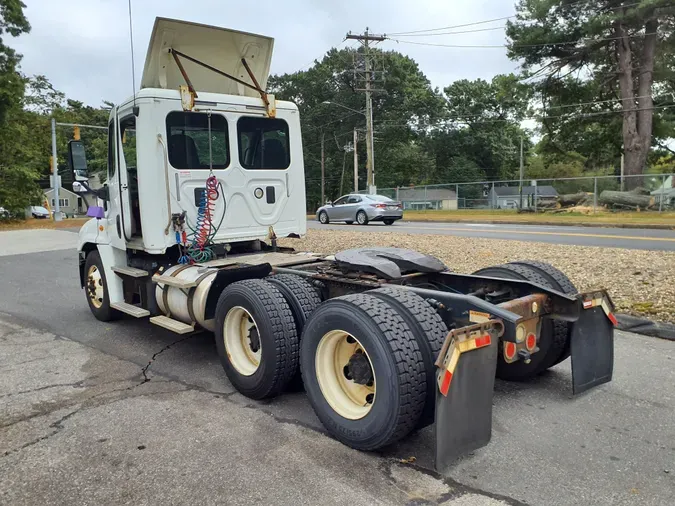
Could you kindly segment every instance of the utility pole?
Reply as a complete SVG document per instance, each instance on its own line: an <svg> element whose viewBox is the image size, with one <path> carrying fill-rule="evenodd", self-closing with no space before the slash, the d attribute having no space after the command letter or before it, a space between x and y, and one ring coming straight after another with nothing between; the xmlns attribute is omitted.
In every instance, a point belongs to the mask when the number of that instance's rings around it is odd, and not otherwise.
<svg viewBox="0 0 675 506"><path fill-rule="evenodd" d="M326 134L322 133L321 142L321 205L322 207L325 203L325 156L324 145L325 135Z"/></svg>
<svg viewBox="0 0 675 506"><path fill-rule="evenodd" d="M358 153L357 149L358 137L358 132L356 128L354 130L354 138L353 142L354 146L354 164L353 162L354 168L354 192L358 194Z"/></svg>
<svg viewBox="0 0 675 506"><path fill-rule="evenodd" d="M59 198L59 183L58 168L57 155L56 132L56 121L54 117L51 120L52 154L53 164L52 163L53 181L52 185L54 198L54 221L61 221Z"/></svg>
<svg viewBox="0 0 675 506"><path fill-rule="evenodd" d="M522 212L523 204L523 188L524 170L523 147L524 141L521 135L520 144L520 163L519 180L520 178L519 187L519 212Z"/></svg>
<svg viewBox="0 0 675 506"><path fill-rule="evenodd" d="M368 27L363 34L351 34L351 32L346 35L346 39L355 40L359 41L363 45L364 51L365 88L361 91L365 91L366 99L366 140L367 162L367 192L375 192L374 184L375 185L374 177L375 173L374 160L374 141L373 122L372 93L375 91L372 86L376 72L373 68L373 64L370 52L370 42L380 42L386 40L386 37L369 33ZM357 67L356 71L357 75L361 71Z"/></svg>

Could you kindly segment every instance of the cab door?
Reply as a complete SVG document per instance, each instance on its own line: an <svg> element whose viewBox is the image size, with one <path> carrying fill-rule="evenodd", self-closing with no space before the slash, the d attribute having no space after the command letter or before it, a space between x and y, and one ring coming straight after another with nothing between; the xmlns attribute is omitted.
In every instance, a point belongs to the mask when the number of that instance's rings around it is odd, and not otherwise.
<svg viewBox="0 0 675 506"><path fill-rule="evenodd" d="M131 210L129 202L129 192L127 171L125 161L119 158L125 156L120 149L121 140L118 108L114 108L108 130L108 182L109 202L107 213L109 235L113 246L120 249L125 249L132 236L131 223Z"/></svg>

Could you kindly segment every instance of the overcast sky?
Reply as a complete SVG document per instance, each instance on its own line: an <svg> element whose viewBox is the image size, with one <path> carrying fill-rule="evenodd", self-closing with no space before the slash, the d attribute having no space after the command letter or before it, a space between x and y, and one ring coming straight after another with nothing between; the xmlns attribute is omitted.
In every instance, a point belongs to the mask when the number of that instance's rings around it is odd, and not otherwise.
<svg viewBox="0 0 675 506"><path fill-rule="evenodd" d="M349 45L342 42L347 31L360 32L368 26L373 33L391 33L457 25L512 15L515 9L513 0L300 0L235 2L231 0L132 0L137 87L139 81L154 20L157 16L181 19L267 35L275 38L275 49L272 61L272 73L292 72L307 66L315 58L319 58L331 47ZM27 5L25 12L32 26L31 32L16 39L7 38L5 42L23 54L22 71L28 75L43 74L69 97L96 106L106 99L118 103L132 93L127 0L23 0ZM494 74L516 71L516 64L508 60L505 49L474 49L420 46L387 41L381 44L382 49L395 49L415 59L434 86L443 87L458 79L491 78ZM504 30L492 30L473 33L427 37L411 37L406 40L445 44L492 45L505 43ZM500 26L504 21L491 24L457 29L457 31Z"/></svg>

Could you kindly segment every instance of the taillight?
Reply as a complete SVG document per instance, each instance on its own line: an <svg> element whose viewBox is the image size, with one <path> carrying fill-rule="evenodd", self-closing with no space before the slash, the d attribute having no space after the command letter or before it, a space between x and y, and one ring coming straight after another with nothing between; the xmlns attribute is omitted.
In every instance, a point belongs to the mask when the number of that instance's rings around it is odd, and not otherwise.
<svg viewBox="0 0 675 506"><path fill-rule="evenodd" d="M529 333L526 339L526 348L527 346L528 351L533 351L536 346L536 335L533 333Z"/></svg>
<svg viewBox="0 0 675 506"><path fill-rule="evenodd" d="M376 204L371 204L371 207L373 207L381 209L385 209L387 206L386 204L378 203Z"/></svg>
<svg viewBox="0 0 675 506"><path fill-rule="evenodd" d="M504 355L506 359L506 360L510 361L514 359L516 355L517 348L515 343L508 341L507 340L504 344Z"/></svg>

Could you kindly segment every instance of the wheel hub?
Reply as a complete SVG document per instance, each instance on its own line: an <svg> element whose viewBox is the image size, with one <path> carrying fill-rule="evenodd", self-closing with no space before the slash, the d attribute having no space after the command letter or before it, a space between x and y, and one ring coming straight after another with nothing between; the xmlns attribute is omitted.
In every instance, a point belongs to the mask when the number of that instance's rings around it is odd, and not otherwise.
<svg viewBox="0 0 675 506"><path fill-rule="evenodd" d="M373 373L368 359L361 350L357 350L350 358L348 363L344 370L346 378L352 380L356 383L362 385L372 385L373 379Z"/></svg>
<svg viewBox="0 0 675 506"><path fill-rule="evenodd" d="M320 341L316 349L315 364L318 383L324 397L330 406L340 415L348 419L355 420L361 419L369 413L375 402L376 394L376 380L374 368L367 351L355 337L344 331L336 329L325 334Z"/></svg>
<svg viewBox="0 0 675 506"><path fill-rule="evenodd" d="M251 327L248 334L250 345L251 350L255 353L260 350L260 337L258 332L257 327Z"/></svg>

